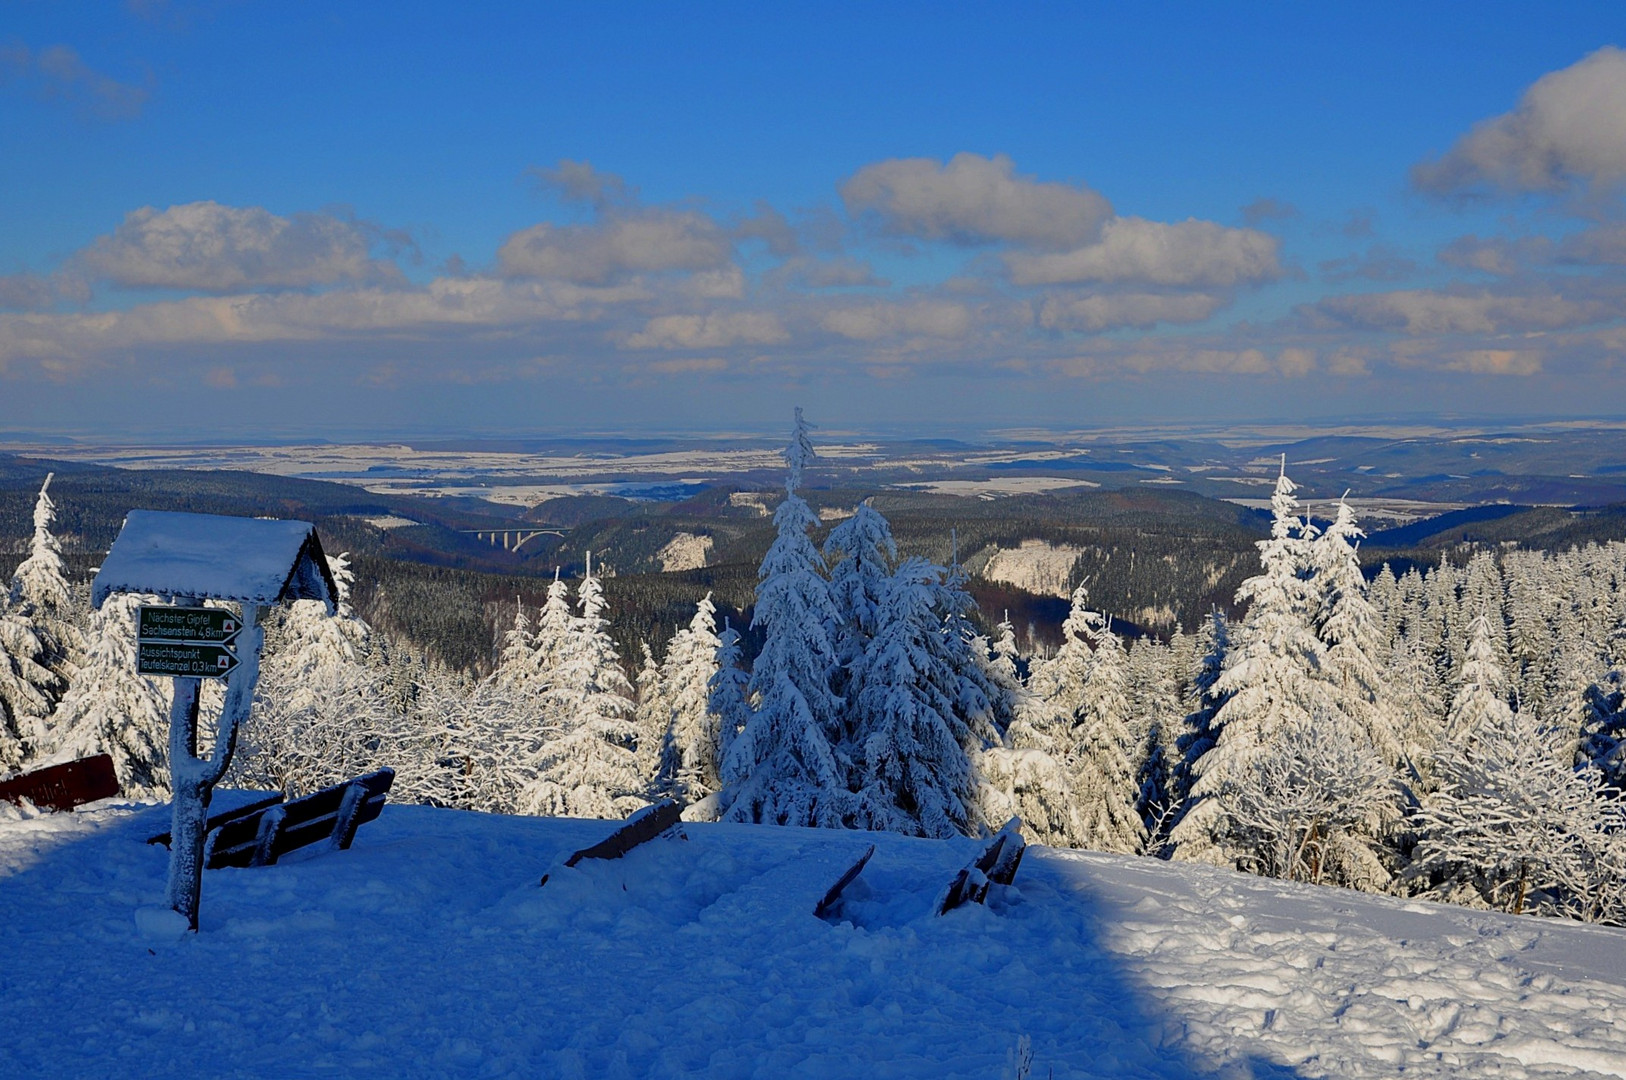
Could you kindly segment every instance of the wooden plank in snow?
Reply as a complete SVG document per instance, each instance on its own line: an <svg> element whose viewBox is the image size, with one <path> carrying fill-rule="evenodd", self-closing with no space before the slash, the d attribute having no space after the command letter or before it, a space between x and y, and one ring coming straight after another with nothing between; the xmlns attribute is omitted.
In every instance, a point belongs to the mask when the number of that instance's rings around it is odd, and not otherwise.
<svg viewBox="0 0 1626 1080"><path fill-rule="evenodd" d="M40 808L65 811L87 803L119 795L119 786L110 755L102 754L28 772L0 783L0 798L17 804L25 799Z"/></svg>
<svg viewBox="0 0 1626 1080"><path fill-rule="evenodd" d="M608 837L599 843L575 852L563 863L564 867L574 867L584 859L618 859L634 848L660 835L680 822L682 807L677 801L669 799L634 812ZM551 874L544 874L539 885L545 885Z"/></svg>
<svg viewBox="0 0 1626 1080"><path fill-rule="evenodd" d="M855 863L850 866L837 881L825 894L813 912L817 918L823 919L834 909L846 887L856 879L875 852L876 846L872 843Z"/></svg>
<svg viewBox="0 0 1626 1080"><path fill-rule="evenodd" d="M995 864L1006 839L1002 833L970 864L959 871L938 903L936 913L940 916L969 902L982 903L985 898L989 883L987 875Z"/></svg>

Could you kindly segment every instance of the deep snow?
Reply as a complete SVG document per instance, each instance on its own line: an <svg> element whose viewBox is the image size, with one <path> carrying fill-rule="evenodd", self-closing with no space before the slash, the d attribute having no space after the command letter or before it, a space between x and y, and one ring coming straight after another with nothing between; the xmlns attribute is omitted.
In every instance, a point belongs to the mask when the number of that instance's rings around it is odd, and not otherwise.
<svg viewBox="0 0 1626 1080"><path fill-rule="evenodd" d="M166 808L105 807L72 814L23 816L0 804L0 1077L399 1075L493 1077L999 1077L1020 1034L1032 1036L1035 1078L1103 1076L1626 1076L1626 931L1504 916L1257 879L1210 868L1030 847L1013 889L994 888L988 905L932 917L936 894L977 849L974 842L733 825L684 824L687 840L660 839L619 861L556 867L562 855L604 837L614 823L498 816L393 805L344 852L318 852L268 868L207 872L200 935L176 936L160 910L167 853L141 841L167 825ZM871 841L879 847L836 926L812 917L817 898Z"/></svg>

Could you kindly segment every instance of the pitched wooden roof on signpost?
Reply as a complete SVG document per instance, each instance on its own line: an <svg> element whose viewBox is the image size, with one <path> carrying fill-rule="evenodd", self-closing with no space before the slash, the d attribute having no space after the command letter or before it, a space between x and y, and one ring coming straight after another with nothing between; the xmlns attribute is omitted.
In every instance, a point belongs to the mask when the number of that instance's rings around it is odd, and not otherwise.
<svg viewBox="0 0 1626 1080"><path fill-rule="evenodd" d="M266 606L299 599L322 600L332 614L338 593L313 525L306 522L133 509L94 581L92 603L99 608L109 594L119 592L201 597Z"/></svg>

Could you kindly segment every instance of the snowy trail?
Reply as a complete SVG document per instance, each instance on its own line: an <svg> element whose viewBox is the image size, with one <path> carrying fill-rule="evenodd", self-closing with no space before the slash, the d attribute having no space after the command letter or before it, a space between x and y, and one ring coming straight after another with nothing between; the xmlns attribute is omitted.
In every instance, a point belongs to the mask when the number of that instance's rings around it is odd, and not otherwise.
<svg viewBox="0 0 1626 1080"><path fill-rule="evenodd" d="M1037 1076L1092 1077L1475 1075L1497 1077L1626 1076L1626 933L1262 881L1212 869L1030 847L1016 887L939 920L929 913L936 894L977 845L831 832L685 824L688 841L659 840L615 862L584 863L538 889L536 879L560 854L603 837L610 823L491 816L393 806L345 852L206 876L202 933L194 940L143 937L132 913L161 896L165 853L140 842L163 812L118 809L0 822L0 1076L325 1076L383 1067L404 1076L535 1077L997 1077L1018 1034L1032 1036ZM872 839L879 847L834 926L811 916L817 898Z"/></svg>

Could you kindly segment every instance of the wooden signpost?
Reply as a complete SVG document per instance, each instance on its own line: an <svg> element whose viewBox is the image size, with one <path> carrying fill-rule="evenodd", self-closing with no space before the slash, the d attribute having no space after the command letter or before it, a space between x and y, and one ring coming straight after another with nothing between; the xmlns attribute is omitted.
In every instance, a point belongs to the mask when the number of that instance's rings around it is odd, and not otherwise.
<svg viewBox="0 0 1626 1080"><path fill-rule="evenodd" d="M272 605L303 599L322 601L333 614L338 593L313 526L306 522L136 510L130 512L92 587L92 604L98 608L114 592L156 594L169 600L165 606L147 605L139 611L138 671L174 678L170 727L169 760L173 793L168 902L196 932L211 794L229 765L240 723L250 712L264 633L258 624L262 611ZM198 750L198 713L201 679L224 678L227 690L213 745L205 757ZM205 600L237 604L241 613L204 605Z"/></svg>

